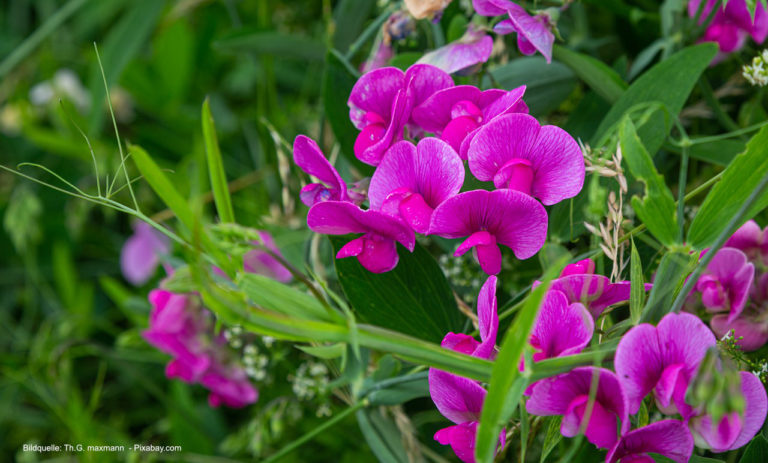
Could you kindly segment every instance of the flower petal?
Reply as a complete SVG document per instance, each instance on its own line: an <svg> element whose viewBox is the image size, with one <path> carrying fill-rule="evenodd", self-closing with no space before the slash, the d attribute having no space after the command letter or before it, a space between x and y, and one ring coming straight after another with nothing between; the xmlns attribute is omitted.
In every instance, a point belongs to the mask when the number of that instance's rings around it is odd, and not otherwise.
<svg viewBox="0 0 768 463"><path fill-rule="evenodd" d="M654 453L662 455L678 463L687 463L692 455L694 445L694 441L687 427L683 422L676 420L662 420L631 431L624 435L617 444L611 449L606 457L606 463L617 463L624 458L644 455L648 453Z"/></svg>
<svg viewBox="0 0 768 463"><path fill-rule="evenodd" d="M433 438L443 445L450 445L457 457L464 463L475 463L474 451L475 450L478 422L474 421L463 423L439 430Z"/></svg>
<svg viewBox="0 0 768 463"><path fill-rule="evenodd" d="M334 167L330 163L325 157L316 142L310 138L303 135L298 135L295 140L293 147L293 155L294 163L306 173L315 177L328 186L336 193L336 197L332 197L333 200L346 200L346 184Z"/></svg>
<svg viewBox="0 0 768 463"><path fill-rule="evenodd" d="M466 35L460 39L423 55L417 62L420 64L429 64L437 67L450 74L480 63L485 63L490 57L493 47L493 39L488 35L483 34L477 37Z"/></svg>
<svg viewBox="0 0 768 463"><path fill-rule="evenodd" d="M422 128L427 131L439 134L448 124L452 119L452 109L459 101L468 101L480 106L480 102L483 92L476 87L469 85L460 85L441 90L433 94L413 110L412 118Z"/></svg>
<svg viewBox="0 0 768 463"><path fill-rule="evenodd" d="M483 402L487 391L475 381L432 368L429 369L429 387L431 398L442 415L457 424L479 420Z"/></svg>
<svg viewBox="0 0 768 463"><path fill-rule="evenodd" d="M727 314L716 315L711 319L710 324L718 339L721 339L732 330L734 331L737 344L746 352L751 352L759 349L768 342L768 326L763 322L755 321L743 316L737 318L729 323Z"/></svg>
<svg viewBox="0 0 768 463"><path fill-rule="evenodd" d="M401 221L378 211L372 210L363 210L349 202L327 201L313 205L308 214L307 222L310 229L317 233L336 235L343 235L353 233L370 233L397 241L408 249L412 251L415 245L415 237L413 231Z"/></svg>
<svg viewBox="0 0 768 463"><path fill-rule="evenodd" d="M545 296L531 334L531 343L539 351L535 355L535 360L539 361L543 359L578 353L591 342L594 329L594 321L592 317L583 305L579 303L570 303L562 292L550 289Z"/></svg>
<svg viewBox="0 0 768 463"><path fill-rule="evenodd" d="M482 351L474 353L479 357L486 358L490 358L495 348L497 338L499 319L498 320L496 291L497 283L497 277L490 275L481 288L477 301L477 312L480 337L482 341L481 347Z"/></svg>
<svg viewBox="0 0 768 463"><path fill-rule="evenodd" d="M552 58L552 50L554 42L554 36L546 22L546 17L539 15L534 17L529 15L524 8L516 4L511 4L508 8L509 17L513 24L519 36L525 39L524 41L528 43L545 57L549 64Z"/></svg>
<svg viewBox="0 0 768 463"><path fill-rule="evenodd" d="M386 67L371 71L360 77L353 87L348 102L350 109L350 118L355 126L361 130L366 126L364 117L367 112L373 112L386 121L390 119L394 100L398 91L405 87L405 74L399 69L392 67Z"/></svg>

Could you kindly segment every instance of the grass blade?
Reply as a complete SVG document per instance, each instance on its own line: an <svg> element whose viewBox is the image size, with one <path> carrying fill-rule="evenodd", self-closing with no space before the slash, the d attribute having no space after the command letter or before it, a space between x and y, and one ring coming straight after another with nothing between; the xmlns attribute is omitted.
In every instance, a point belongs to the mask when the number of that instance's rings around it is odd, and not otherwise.
<svg viewBox="0 0 768 463"><path fill-rule="evenodd" d="M214 120L210 109L209 98L206 98L202 107L202 125L208 169L216 208L221 222L226 223L235 223L234 213L229 192L221 154L216 133Z"/></svg>

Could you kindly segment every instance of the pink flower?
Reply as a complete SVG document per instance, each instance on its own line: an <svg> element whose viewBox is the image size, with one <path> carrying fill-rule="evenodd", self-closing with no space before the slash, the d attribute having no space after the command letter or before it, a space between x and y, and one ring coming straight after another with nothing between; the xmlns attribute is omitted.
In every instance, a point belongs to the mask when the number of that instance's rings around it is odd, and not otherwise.
<svg viewBox="0 0 768 463"><path fill-rule="evenodd" d="M399 242L411 252L415 246L415 235L408 225L399 219L375 210L363 210L349 202L327 201L315 205L308 211L307 222L309 227L313 232L332 235L361 234L364 235L349 242L338 251L336 258L356 257L362 266L373 273L382 273L390 271L396 266L399 259L395 242Z"/></svg>
<svg viewBox="0 0 768 463"><path fill-rule="evenodd" d="M550 20L546 14L539 14L531 17L524 8L508 0L473 0L473 5L477 13L482 16L498 16L506 13L510 18L501 21L494 27L494 31L500 34L518 33L518 47L523 54L531 55L538 51L546 58L547 62L551 62L554 35L550 29Z"/></svg>
<svg viewBox="0 0 768 463"><path fill-rule="evenodd" d="M310 138L300 134L295 140L293 147L293 155L294 163L306 173L318 179L322 183L312 183L305 186L300 193L301 202L310 207L319 202L330 200L337 201L351 201L347 191L347 185L336 170L325 157L316 142Z"/></svg>
<svg viewBox="0 0 768 463"><path fill-rule="evenodd" d="M417 62L421 64L429 64L437 67L450 74L466 69L478 64L486 62L490 57L493 47L493 39L482 31L470 24L468 30L461 38L442 47L427 53L422 56Z"/></svg>
<svg viewBox="0 0 768 463"><path fill-rule="evenodd" d="M447 142L458 152L462 159L467 159L470 143L478 132L481 127L504 114L515 112L528 113L528 108L522 99L526 86L519 87L510 91L495 89L481 91L476 87L468 85L461 85L444 89L435 93L413 110L413 120L424 130L437 134L442 139Z"/></svg>
<svg viewBox="0 0 768 463"><path fill-rule="evenodd" d="M547 214L542 205L529 196L514 190L476 190L458 194L448 199L435 209L428 233L452 239L468 237L457 249L453 256L459 256L474 248L478 262L487 274L494 275L501 271L501 255L500 244L511 248L518 259L527 259L536 254L543 245L546 238L547 224Z"/></svg>
<svg viewBox="0 0 768 463"><path fill-rule="evenodd" d="M562 415L561 432L565 437L575 437L583 427L587 440L600 448L611 449L618 442L617 425L622 435L628 430L630 425L625 394L617 376L609 370L593 367L579 367L568 373L537 382L526 404L527 411L533 415L550 416ZM584 423L593 381L594 375L597 375L597 388L588 422Z"/></svg>
<svg viewBox="0 0 768 463"><path fill-rule="evenodd" d="M477 311L480 337L482 341L478 342L474 337L460 333L448 333L441 343L442 347L469 355L490 360L494 358L499 322L498 318L496 293L497 277L489 276L479 292L477 304Z"/></svg>
<svg viewBox="0 0 768 463"><path fill-rule="evenodd" d="M407 141L400 141L389 149L371 179L369 190L369 198L371 209L378 210L402 219L416 232L427 233L434 209L448 198L457 194L461 189L464 179L464 166L457 154L447 143L435 138L425 138L415 146Z"/></svg>
<svg viewBox="0 0 768 463"><path fill-rule="evenodd" d="M498 117L480 129L470 144L468 152L469 167L474 176L482 181L493 181L496 188L508 188L539 198L544 205L553 205L565 199L576 196L582 189L585 175L585 167L582 152L575 140L565 131L555 126L540 126L536 119L526 114L514 113Z"/></svg>
<svg viewBox="0 0 768 463"><path fill-rule="evenodd" d="M724 55L741 49L750 35L756 43L761 44L768 35L768 15L762 3L758 1L753 22L745 0L730 0L724 8L718 8L704 35L700 40L704 42L708 41L717 42L721 54L715 58L715 62L722 60ZM717 3L717 0L708 0L702 10L699 21L700 25L705 21ZM695 17L702 0L691 0L688 4L688 13L691 18Z"/></svg>
<svg viewBox="0 0 768 463"><path fill-rule="evenodd" d="M577 302L570 302L562 292L550 289L545 296L540 309L530 337L530 344L536 351L533 355L534 362L556 357L576 354L580 352L590 343L594 330L594 319L583 305Z"/></svg>
<svg viewBox="0 0 768 463"><path fill-rule="evenodd" d="M433 66L425 64L417 64L412 66L405 72L393 67L379 68L364 74L356 83L351 92L348 102L350 109L350 118L355 126L361 131L356 140L354 149L356 157L365 163L377 166L388 148L403 137L403 130L410 121L412 109L438 90L453 86L453 81L447 73Z"/></svg>
<svg viewBox="0 0 768 463"><path fill-rule="evenodd" d="M639 463L652 463L656 461L648 454L653 453L662 455L678 463L687 463L692 455L694 444L693 438L687 427L683 422L676 420L662 420L631 431L624 435L608 453L606 457L606 463L617 463L621 461Z"/></svg>
<svg viewBox="0 0 768 463"><path fill-rule="evenodd" d="M255 249L246 253L243 257L244 271L251 273L260 274L281 282L286 283L292 279L292 274L283 264L267 252L261 249ZM282 257L282 254L271 235L265 231L259 231L258 234L264 246L278 256Z"/></svg>
<svg viewBox="0 0 768 463"><path fill-rule="evenodd" d="M746 254L750 261L768 264L768 227L761 230L758 224L753 220L749 220L736 231L726 242L724 247L737 248Z"/></svg>
<svg viewBox="0 0 768 463"><path fill-rule="evenodd" d="M743 350L748 352L758 350L768 342L768 298L768 273L763 273L752 285L749 298L746 307L737 317L729 321L729 314L717 314L710 320L710 325L719 339L733 331L736 342Z"/></svg>
<svg viewBox="0 0 768 463"><path fill-rule="evenodd" d="M747 298L754 279L754 265L748 262L746 256L742 251L732 248L722 248L717 252L708 265L706 270L696 283L696 290L700 292L702 297L702 302L708 311L716 313L722 311L728 311L727 323L730 323L741 314L747 302Z"/></svg>
<svg viewBox="0 0 768 463"><path fill-rule="evenodd" d="M150 315L149 326L142 334L149 343L174 357L166 366L166 377L177 378L189 383L199 383L210 390L209 403L213 408L222 404L232 407L242 407L258 400L258 392L251 384L244 370L234 358L234 353L229 350L223 337L214 335L214 324L210 313L201 306L194 296L176 294L163 290L153 290L148 297L153 307Z"/></svg>
<svg viewBox="0 0 768 463"><path fill-rule="evenodd" d="M149 224L142 222L137 222L135 226L135 232L125 243L122 248L120 260L122 272L126 280L135 286L140 286L147 282L154 274L160 261L160 257L167 254L170 249L170 239L153 228Z"/></svg>

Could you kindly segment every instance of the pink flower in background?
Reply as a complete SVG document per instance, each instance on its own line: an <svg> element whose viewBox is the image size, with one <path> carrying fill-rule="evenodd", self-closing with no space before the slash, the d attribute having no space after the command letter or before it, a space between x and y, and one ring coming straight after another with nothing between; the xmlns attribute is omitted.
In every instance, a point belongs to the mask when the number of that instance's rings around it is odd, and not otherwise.
<svg viewBox="0 0 768 463"><path fill-rule="evenodd" d="M371 179L369 190L369 199L371 208L401 218L415 231L423 234L427 233L434 209L448 198L457 194L463 185L464 177L464 166L458 155L447 143L435 138L427 138L420 141L417 146L407 141L399 141L389 149Z"/></svg>
<svg viewBox="0 0 768 463"><path fill-rule="evenodd" d="M319 202L331 200L336 201L350 201L347 191L347 185L336 170L325 157L316 142L310 138L300 134L295 140L293 147L293 155L294 163L306 173L318 179L322 183L311 183L302 188L300 195L302 202L309 207Z"/></svg>
<svg viewBox="0 0 768 463"><path fill-rule="evenodd" d="M451 145L459 154L462 159L467 159L470 143L481 127L501 115L513 112L528 113L528 108L522 99L525 91L525 85L509 91L494 89L482 91L475 87L468 85L461 85L444 89L435 93L413 110L413 119L422 129L436 134Z"/></svg>
<svg viewBox="0 0 768 463"><path fill-rule="evenodd" d="M768 263L768 227L761 230L758 224L753 220L749 220L736 231L725 243L723 247L728 247L738 249L745 253L750 261L757 262L765 264Z"/></svg>
<svg viewBox="0 0 768 463"><path fill-rule="evenodd" d="M692 455L694 444L694 440L688 428L683 422L676 420L662 420L631 431L625 434L609 452L606 457L606 463L617 463L621 461L639 463L652 463L656 461L648 454L653 453L662 455L678 463L687 463Z"/></svg>
<svg viewBox="0 0 768 463"><path fill-rule="evenodd" d="M223 404L230 407L241 407L255 402L258 398L258 392L251 384L244 370L235 359L223 337L215 334L213 319L208 311L203 308L194 296L176 294L163 290L152 290L148 296L153 308L150 314L149 327L142 334L149 343L173 357L166 368L166 377L177 378L189 383L199 383L210 390L209 403L213 408Z"/></svg>
<svg viewBox="0 0 768 463"><path fill-rule="evenodd" d="M560 277L552 281L550 289L562 292L571 303L580 302L587 308L594 318L599 317L606 308L612 305L629 300L631 291L631 284L627 281L612 283L608 277L594 274L596 264L590 259L585 259L574 264L567 265L563 270ZM649 290L651 285L647 284L645 289ZM535 282L534 287L538 286L539 282Z"/></svg>
<svg viewBox="0 0 768 463"><path fill-rule="evenodd" d="M540 203L529 196L514 190L476 190L458 194L448 199L437 207L432 217L429 233L452 239L468 237L457 249L453 256L460 256L473 248L482 269L489 275L499 274L501 268L501 252L499 245L510 247L518 259L527 259L536 254L543 245L546 238L547 224L547 213Z"/></svg>
<svg viewBox="0 0 768 463"><path fill-rule="evenodd" d="M545 14L539 14L531 17L524 8L508 0L473 0L473 6L479 15L492 17L507 14L508 18L501 21L494 27L494 31L499 34L509 34L514 32L518 34L518 47L523 54L532 55L538 51L546 58L547 62L551 62L552 52L555 37L551 30L549 17Z"/></svg>
<svg viewBox="0 0 768 463"><path fill-rule="evenodd" d="M149 224L142 222L136 222L134 234L124 243L121 253L120 262L122 272L126 280L135 286L140 286L147 282L154 274L160 262L160 257L166 255L170 250L170 241L168 237L156 230Z"/></svg>
<svg viewBox="0 0 768 463"><path fill-rule="evenodd" d="M377 166L388 148L394 143L402 139L404 129L410 121L412 109L436 91L453 85L453 81L447 73L433 66L424 64L417 64L412 66L405 72L393 67L380 68L369 72L360 77L353 88L348 101L351 122L361 131L356 140L354 149L356 157L365 163Z"/></svg>
<svg viewBox="0 0 768 463"><path fill-rule="evenodd" d="M243 258L244 269L246 272L260 274L284 283L289 282L292 278L291 272L277 259L262 249L255 249L246 253ZM282 257L282 253L274 241L273 237L267 231L259 231L258 234L264 246L278 256ZM255 241L254 244L260 244Z"/></svg>
<svg viewBox="0 0 768 463"><path fill-rule="evenodd" d="M479 331L481 340L479 343L474 337L460 333L448 333L441 343L442 347L476 357L492 360L495 356L495 349L499 322L498 318L496 293L497 277L491 275L483 285L478 295L477 308Z"/></svg>
<svg viewBox="0 0 768 463"><path fill-rule="evenodd" d="M533 415L546 416L562 415L561 432L565 437L574 437L583 429L588 441L600 448L610 449L617 443L619 434L617 428L622 434L629 430L630 424L626 399L617 375L608 370L594 367L579 367L565 374L545 379L536 383L526 404L527 411ZM584 424L593 380L597 374L597 388L588 422Z"/></svg>
<svg viewBox="0 0 768 463"><path fill-rule="evenodd" d="M562 292L550 289L545 296L533 327L529 342L535 350L532 361L537 362L545 359L574 354L581 352L591 341L594 330L594 319L583 305L577 302L571 303Z"/></svg>
<svg viewBox="0 0 768 463"><path fill-rule="evenodd" d="M768 342L768 273L762 273L751 286L750 295L746 307L736 318L729 321L729 314L717 314L710 321L711 328L719 338L728 335L733 329L735 341L743 350L748 352L758 350Z"/></svg>
<svg viewBox="0 0 768 463"><path fill-rule="evenodd" d="M317 204L310 209L307 218L307 222L310 229L317 233L334 235L361 234L364 235L351 241L341 248L335 258L356 257L362 266L373 273L382 273L390 271L396 266L399 259L395 242L399 242L411 252L415 246L415 234L405 223L398 219L379 211L371 210L363 210L349 202L326 201Z"/></svg>
<svg viewBox="0 0 768 463"><path fill-rule="evenodd" d="M717 252L708 265L706 270L697 282L695 287L701 294L702 302L708 311L715 313L723 311L728 311L727 322L730 323L740 315L746 305L748 295L754 279L754 265L748 262L747 257L742 251L732 248L722 248Z"/></svg>
<svg viewBox="0 0 768 463"><path fill-rule="evenodd" d="M701 320L694 315L686 313L669 313L655 327L649 324L640 324L629 330L619 342L614 360L615 368L626 394L630 413L636 414L644 397L653 391L657 407L664 413L669 414L679 413L686 419L694 414L692 407L685 402L686 391L708 349L717 345L713 334Z"/></svg>
<svg viewBox="0 0 768 463"><path fill-rule="evenodd" d="M768 399L765 388L759 378L750 372L741 372L741 391L745 400L744 415L734 412L727 413L720 420L717 425L713 426L712 417L706 415L696 416L690 420L690 427L696 439L698 447L710 449L714 452L718 453L739 448L747 444L761 429L765 420L768 409Z"/></svg>
<svg viewBox="0 0 768 463"><path fill-rule="evenodd" d="M541 126L535 118L526 114L515 113L504 115L495 119L486 125L476 134L469 147L468 153L469 167L474 176L481 181L493 181L496 188L509 188L537 198L545 205L553 205L565 199L576 196L582 189L585 175L585 166L582 152L575 140L566 132L558 127L549 125Z"/></svg>
<svg viewBox="0 0 768 463"><path fill-rule="evenodd" d="M718 8L712 21L708 26L700 42L717 42L721 53L715 58L715 62L722 60L724 55L741 49L746 42L747 38L751 36L756 43L761 44L768 35L768 15L762 3L758 2L753 21L752 16L749 11L745 0L730 0L724 8ZM717 0L708 0L702 9L698 24L703 24L717 3ZM701 0L691 0L688 4L688 13L691 18L695 17L701 5Z"/></svg>
<svg viewBox="0 0 768 463"><path fill-rule="evenodd" d="M459 39L444 46L423 55L417 62L420 64L429 64L437 67L450 74L466 69L481 63L485 63L489 58L493 49L493 39L482 31L470 24L466 33Z"/></svg>

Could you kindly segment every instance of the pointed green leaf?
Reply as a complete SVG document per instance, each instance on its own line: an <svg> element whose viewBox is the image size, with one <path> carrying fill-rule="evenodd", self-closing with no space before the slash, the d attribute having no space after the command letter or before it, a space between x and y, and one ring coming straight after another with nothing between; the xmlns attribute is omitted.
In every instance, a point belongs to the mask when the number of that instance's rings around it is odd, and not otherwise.
<svg viewBox="0 0 768 463"><path fill-rule="evenodd" d="M210 108L209 99L206 97L202 107L202 125L208 169L216 208L221 222L226 223L235 222L234 214L220 150L217 138L214 120Z"/></svg>
<svg viewBox="0 0 768 463"><path fill-rule="evenodd" d="M266 309L303 319L344 323L345 319L340 313L336 312L320 303L316 298L287 285L265 276L252 273L240 273L236 280L237 286L256 304Z"/></svg>
<svg viewBox="0 0 768 463"><path fill-rule="evenodd" d="M631 246L631 259L630 278L631 282L630 305L630 316L633 325L638 323L642 313L642 309L645 302L645 294L643 273L642 264L633 239L632 239Z"/></svg>
<svg viewBox="0 0 768 463"><path fill-rule="evenodd" d="M739 463L763 463L768 461L768 440L759 433L748 445L742 457L739 461Z"/></svg>
<svg viewBox="0 0 768 463"><path fill-rule="evenodd" d="M554 45L553 54L554 59L566 64L576 75L598 94L610 103L616 102L628 87L627 83L611 68L602 62L589 56L568 49L559 45Z"/></svg>
<svg viewBox="0 0 768 463"><path fill-rule="evenodd" d="M651 290L641 318L642 322L656 323L672 309L673 303L697 259L697 255L691 255L678 251L671 251L663 256L655 276L653 288Z"/></svg>

